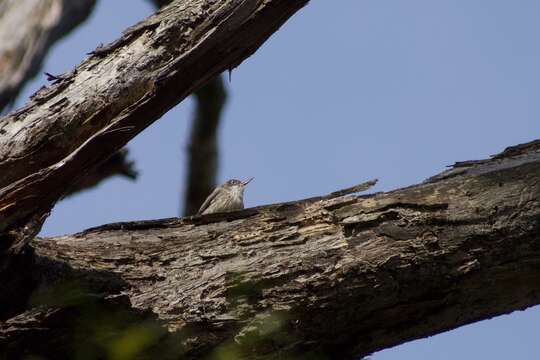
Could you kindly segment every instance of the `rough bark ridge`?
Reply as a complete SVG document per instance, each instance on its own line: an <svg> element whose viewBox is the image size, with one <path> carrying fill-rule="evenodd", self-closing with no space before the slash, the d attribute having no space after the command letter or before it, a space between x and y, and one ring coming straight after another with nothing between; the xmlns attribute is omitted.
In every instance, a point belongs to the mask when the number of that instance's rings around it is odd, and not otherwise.
<svg viewBox="0 0 540 360"><path fill-rule="evenodd" d="M95 0L2 0L0 4L0 114L5 105L14 102L24 84L38 72L46 55L56 40L68 34L90 15L95 5ZM121 175L133 180L137 177L133 163L127 160L127 149L115 154L71 188L69 195L79 191L85 190L96 185L111 176Z"/></svg>
<svg viewBox="0 0 540 360"><path fill-rule="evenodd" d="M58 39L64 36L86 19L91 12L96 2L95 0L0 0L0 114L5 106L14 101L24 84L38 73L48 50Z"/></svg>
<svg viewBox="0 0 540 360"><path fill-rule="evenodd" d="M32 245L35 252L33 272L30 276L37 289L46 289L63 282L83 284L77 291L78 299L96 298L107 306L123 308L131 320L153 318L172 334L159 339L165 344L175 335L176 355L194 359L209 354L218 359L227 353L237 359L288 358L351 359L410 340L430 335L465 324L540 303L540 141L508 149L489 160L462 163L422 184L390 192L363 196L344 196L348 191L334 193L329 196L254 208L232 213L143 222L110 224L74 235L35 241ZM70 331L66 318L83 313L74 301L63 304L41 301L40 305L5 322L0 327L0 339L6 349L20 349L21 344L53 342L61 347L62 334Z"/></svg>
<svg viewBox="0 0 540 360"><path fill-rule="evenodd" d="M21 231L32 215L46 213L63 192L92 168L103 161L186 96L223 71L234 67L250 55L293 14L306 4L308 0L185 0L173 2L154 15L129 29L114 43L96 49L91 56L72 71L64 75L54 84L39 91L26 106L0 120L0 203L0 230L3 242L11 242L15 239L8 231Z"/></svg>

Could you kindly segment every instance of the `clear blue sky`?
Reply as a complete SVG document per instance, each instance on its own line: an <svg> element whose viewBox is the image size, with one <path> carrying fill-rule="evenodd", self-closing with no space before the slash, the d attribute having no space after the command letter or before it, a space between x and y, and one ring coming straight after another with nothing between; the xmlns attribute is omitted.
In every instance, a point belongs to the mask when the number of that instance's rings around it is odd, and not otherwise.
<svg viewBox="0 0 540 360"><path fill-rule="evenodd" d="M376 190L387 190L417 183L457 160L484 158L500 151L505 147L540 137L540 20L540 1L476 0L469 1L393 0L313 0L310 4L293 18L254 55L235 70L229 87L231 95L220 135L221 153L220 179L257 177L246 192L248 206L291 200L322 194L375 177L381 180ZM42 232L46 235L67 233L114 221L171 217L179 214L185 163L185 149L192 109L188 99L130 143L128 147L142 175L136 183L114 178L96 189L59 203ZM539 359L540 349L537 344L540 307L472 325L374 354L373 360L407 359ZM148 15L152 9L145 0L101 0L91 20L53 49L44 70L53 73L62 73L80 62L87 52L100 43L114 40L123 29ZM46 81L41 76L27 87L18 105Z"/></svg>

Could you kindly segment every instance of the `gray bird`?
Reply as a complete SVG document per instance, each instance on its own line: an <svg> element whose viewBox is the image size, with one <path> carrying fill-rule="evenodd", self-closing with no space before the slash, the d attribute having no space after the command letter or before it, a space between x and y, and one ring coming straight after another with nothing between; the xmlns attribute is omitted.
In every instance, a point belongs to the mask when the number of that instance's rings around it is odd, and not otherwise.
<svg viewBox="0 0 540 360"><path fill-rule="evenodd" d="M197 214L208 214L222 212L226 212L244 209L243 196L245 186L254 179L253 177L245 182L234 179L229 180L214 190L206 199L200 208Z"/></svg>

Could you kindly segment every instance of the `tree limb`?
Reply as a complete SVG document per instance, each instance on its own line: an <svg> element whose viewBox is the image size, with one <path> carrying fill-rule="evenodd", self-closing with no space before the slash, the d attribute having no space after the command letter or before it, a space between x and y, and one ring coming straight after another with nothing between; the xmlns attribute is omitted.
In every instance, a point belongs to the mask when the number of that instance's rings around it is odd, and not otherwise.
<svg viewBox="0 0 540 360"><path fill-rule="evenodd" d="M118 175L131 180L135 180L137 178L138 174L134 167L134 162L127 159L128 151L126 148L122 148L102 163L93 169L85 176L76 183L65 193L65 197L73 195L82 191L94 188L105 180Z"/></svg>
<svg viewBox="0 0 540 360"><path fill-rule="evenodd" d="M47 212L66 189L109 156L189 94L226 69L235 67L251 54L294 13L306 4L308 0L230 0L226 1L198 0L177 0L154 15L127 30L120 39L108 45L99 47L75 69L61 77L56 83L37 92L26 106L0 120L0 204L0 237L2 242L14 241L7 231L23 227L31 214Z"/></svg>
<svg viewBox="0 0 540 360"><path fill-rule="evenodd" d="M150 317L167 329L169 336L176 336L184 358L195 359L210 354L235 354L236 358L263 359L292 358L351 359L411 340L540 303L540 145L540 141L509 149L490 160L463 163L423 184L393 191L366 196L344 196L339 192L322 197L249 209L238 212L164 220L111 224L73 235L34 241L35 264L31 277L41 290L66 281L82 285L78 292L80 298L94 297L111 306L120 306L137 317ZM0 338L4 345L25 343L37 338L59 342L59 329L48 314L53 308L59 320L74 312L77 305L42 302L38 317L31 309L0 326ZM38 321L29 335L27 321Z"/></svg>
<svg viewBox="0 0 540 360"><path fill-rule="evenodd" d="M86 19L92 13L96 0L5 0L0 2L0 113L6 104L14 102L19 92L26 82L36 75L40 70L44 59L49 50L56 41L69 33ZM132 162L127 160L127 150L122 150L109 158L71 188L68 195L93 187L110 176L121 175L131 179L135 179L136 173Z"/></svg>
<svg viewBox="0 0 540 360"><path fill-rule="evenodd" d="M0 114L5 106L14 101L24 84L38 73L49 49L56 41L70 32L86 19L93 10L96 0L2 0L0 4Z"/></svg>

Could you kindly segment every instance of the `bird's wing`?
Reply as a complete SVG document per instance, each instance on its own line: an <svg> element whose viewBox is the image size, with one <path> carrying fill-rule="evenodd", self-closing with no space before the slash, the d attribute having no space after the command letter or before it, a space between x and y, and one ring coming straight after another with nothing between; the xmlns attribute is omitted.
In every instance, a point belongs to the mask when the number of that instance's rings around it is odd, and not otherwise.
<svg viewBox="0 0 540 360"><path fill-rule="evenodd" d="M203 213L210 205L212 201L217 195L220 191L220 188L218 187L209 195L201 206L197 214L199 215Z"/></svg>

